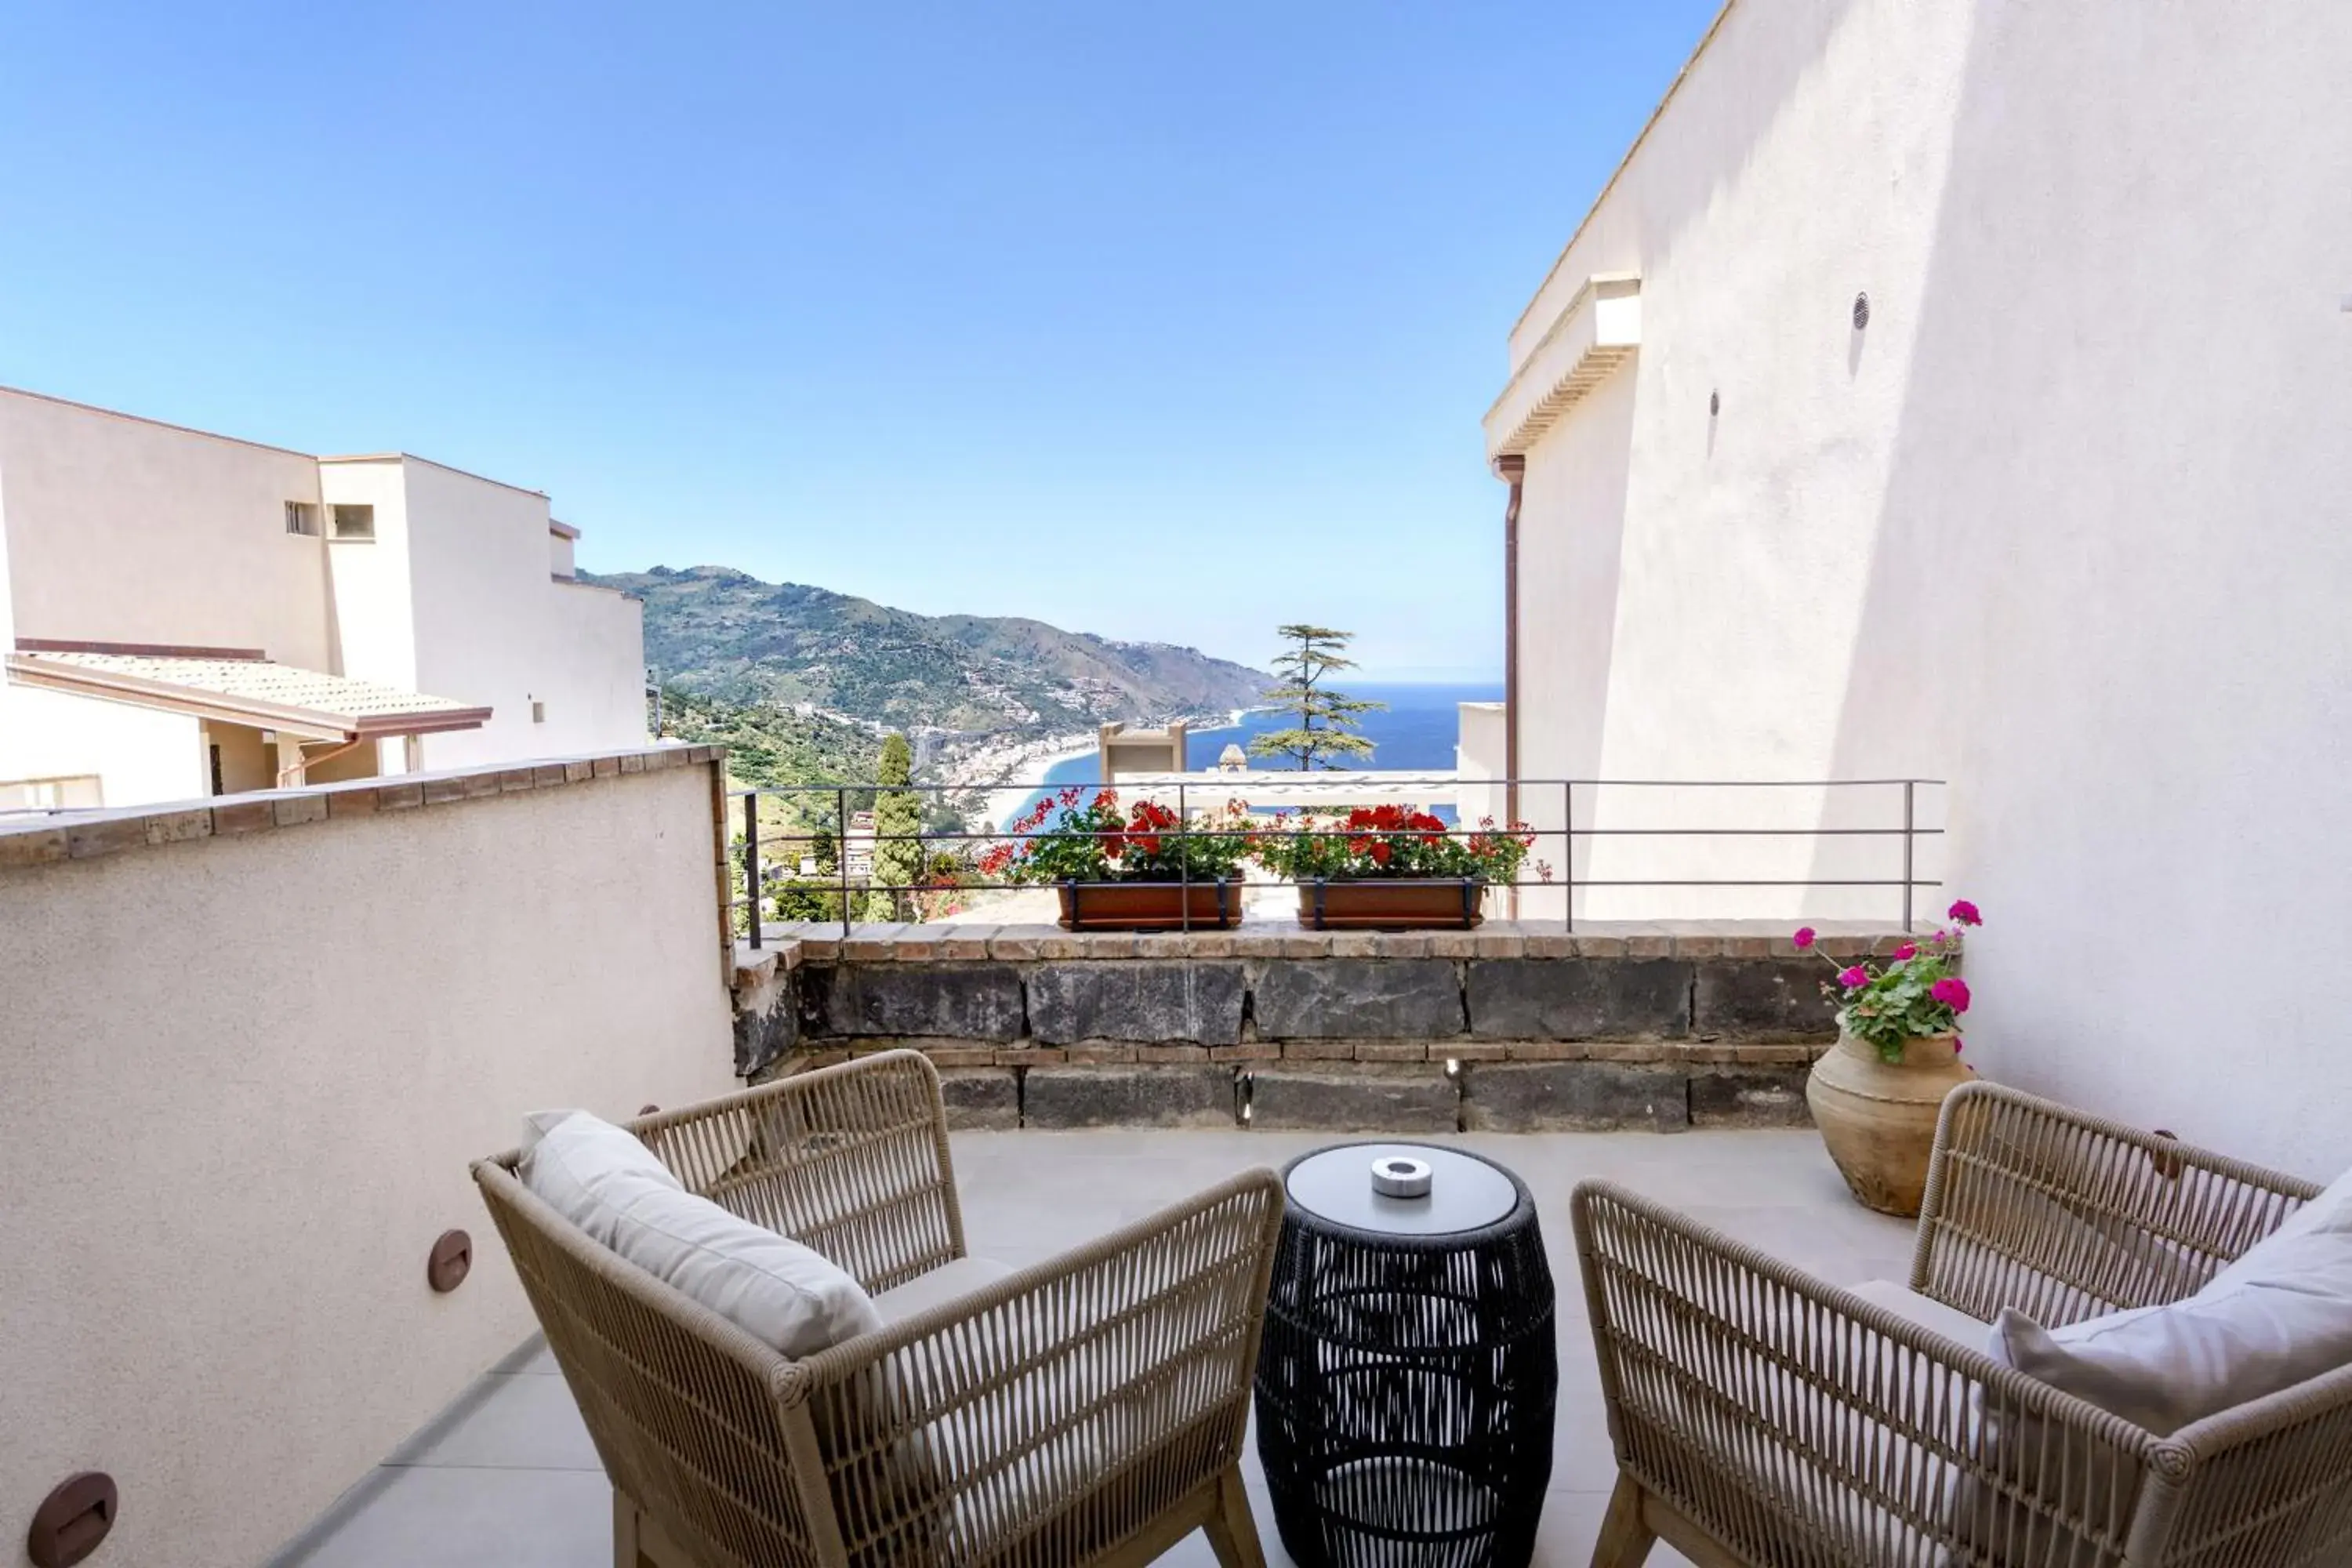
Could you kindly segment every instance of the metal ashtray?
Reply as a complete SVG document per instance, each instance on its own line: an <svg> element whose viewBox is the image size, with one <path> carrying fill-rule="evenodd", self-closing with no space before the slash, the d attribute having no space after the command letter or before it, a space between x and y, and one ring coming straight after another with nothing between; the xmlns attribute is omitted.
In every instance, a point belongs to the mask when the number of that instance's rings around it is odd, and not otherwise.
<svg viewBox="0 0 2352 1568"><path fill-rule="evenodd" d="M1372 1160L1370 1167L1373 1189L1382 1195L1399 1198L1423 1198L1431 1194L1433 1181L1433 1167L1425 1161L1400 1155L1385 1155Z"/></svg>

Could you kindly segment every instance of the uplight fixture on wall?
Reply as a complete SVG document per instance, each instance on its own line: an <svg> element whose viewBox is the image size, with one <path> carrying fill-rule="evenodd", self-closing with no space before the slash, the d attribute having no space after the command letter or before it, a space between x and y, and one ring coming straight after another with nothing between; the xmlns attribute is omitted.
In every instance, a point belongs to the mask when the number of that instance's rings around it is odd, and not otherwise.
<svg viewBox="0 0 2352 1568"><path fill-rule="evenodd" d="M1866 330L1870 318L1870 305L1867 293L1857 293L1854 300L1852 311L1853 327L1857 331Z"/></svg>
<svg viewBox="0 0 2352 1568"><path fill-rule="evenodd" d="M1711 391L1709 402L1709 415L1711 418L1718 416L1720 412L1720 403L1719 391Z"/></svg>

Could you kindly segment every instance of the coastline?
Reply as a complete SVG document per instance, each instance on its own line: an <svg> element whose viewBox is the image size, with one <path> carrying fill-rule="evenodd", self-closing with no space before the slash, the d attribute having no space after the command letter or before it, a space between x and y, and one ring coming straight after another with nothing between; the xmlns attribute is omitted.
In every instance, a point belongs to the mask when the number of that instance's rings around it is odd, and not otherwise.
<svg viewBox="0 0 2352 1568"><path fill-rule="evenodd" d="M988 744L955 761L941 782L956 786L964 795L979 797L980 805L968 818L974 832L983 821L1003 826L1036 792L1037 783L1054 766L1097 752L1099 739L1093 731Z"/></svg>

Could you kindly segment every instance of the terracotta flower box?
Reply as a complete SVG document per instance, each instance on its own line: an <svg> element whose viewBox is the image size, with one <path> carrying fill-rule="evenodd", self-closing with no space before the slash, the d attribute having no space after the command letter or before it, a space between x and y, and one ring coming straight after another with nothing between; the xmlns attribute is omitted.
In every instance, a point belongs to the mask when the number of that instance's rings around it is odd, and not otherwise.
<svg viewBox="0 0 2352 1568"><path fill-rule="evenodd" d="M1064 881L1056 885L1060 902L1059 925L1067 930L1124 930L1227 929L1241 923L1243 910L1243 881L1237 877L1207 881L1171 882Z"/></svg>
<svg viewBox="0 0 2352 1568"><path fill-rule="evenodd" d="M1298 886L1298 922L1305 928L1321 930L1473 929L1483 921L1484 879L1315 879Z"/></svg>

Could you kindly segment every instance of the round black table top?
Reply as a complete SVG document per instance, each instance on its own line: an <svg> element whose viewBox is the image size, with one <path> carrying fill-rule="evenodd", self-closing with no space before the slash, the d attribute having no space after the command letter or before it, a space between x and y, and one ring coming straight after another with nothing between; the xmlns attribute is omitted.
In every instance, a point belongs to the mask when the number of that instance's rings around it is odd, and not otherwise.
<svg viewBox="0 0 2352 1568"><path fill-rule="evenodd" d="M1290 1166L1286 1182L1289 1200L1311 1216L1354 1230L1402 1237L1430 1237L1477 1230L1498 1224L1511 1215L1518 1202L1518 1187L1501 1168L1477 1156L1442 1147L1394 1142L1370 1142L1338 1146L1305 1156ZM1426 1162L1432 1168L1431 1190L1424 1197L1391 1197L1374 1190L1370 1171L1375 1161L1397 1156Z"/></svg>

